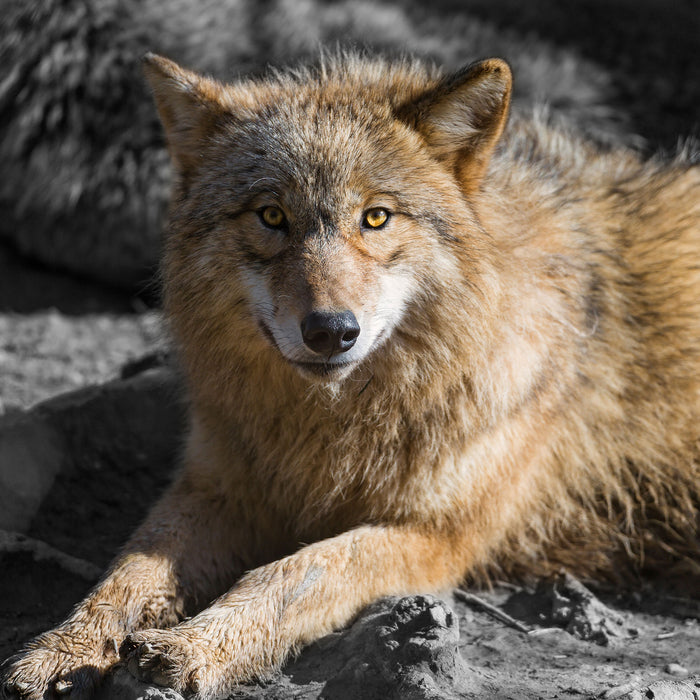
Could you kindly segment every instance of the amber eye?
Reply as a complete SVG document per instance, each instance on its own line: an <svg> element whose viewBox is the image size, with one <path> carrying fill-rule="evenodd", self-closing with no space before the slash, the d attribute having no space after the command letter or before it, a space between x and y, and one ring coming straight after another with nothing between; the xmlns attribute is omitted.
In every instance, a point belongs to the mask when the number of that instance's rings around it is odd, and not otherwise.
<svg viewBox="0 0 700 700"><path fill-rule="evenodd" d="M274 206L268 206L261 210L259 213L260 218L266 226L277 229L282 228L286 225L286 218L282 210Z"/></svg>
<svg viewBox="0 0 700 700"><path fill-rule="evenodd" d="M380 228L387 222L390 216L388 212L381 208L374 208L367 211L364 216L363 222L363 226L367 228Z"/></svg>

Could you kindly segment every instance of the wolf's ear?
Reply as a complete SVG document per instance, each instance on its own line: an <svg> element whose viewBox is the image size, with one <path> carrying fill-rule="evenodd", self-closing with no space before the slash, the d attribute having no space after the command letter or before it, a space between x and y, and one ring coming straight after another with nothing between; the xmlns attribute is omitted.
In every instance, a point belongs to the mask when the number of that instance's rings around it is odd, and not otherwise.
<svg viewBox="0 0 700 700"><path fill-rule="evenodd" d="M226 113L224 87L219 83L182 68L172 61L149 52L143 59L144 73L152 89L160 118L165 130L169 150L175 167L182 173L195 166L201 157L202 146L205 138Z"/></svg>
<svg viewBox="0 0 700 700"><path fill-rule="evenodd" d="M512 76L508 64L500 59L487 59L471 65L460 71L447 77L436 87L413 104L413 114L408 113L415 127L421 133L436 156L453 167L465 191L470 192L477 189L484 175L494 148L499 140L507 119L512 86Z"/></svg>

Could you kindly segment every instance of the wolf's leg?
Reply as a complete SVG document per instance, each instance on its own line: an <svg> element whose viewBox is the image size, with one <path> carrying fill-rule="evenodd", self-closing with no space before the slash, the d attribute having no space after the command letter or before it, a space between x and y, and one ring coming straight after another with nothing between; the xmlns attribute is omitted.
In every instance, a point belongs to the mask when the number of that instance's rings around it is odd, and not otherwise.
<svg viewBox="0 0 700 700"><path fill-rule="evenodd" d="M346 623L364 606L383 595L435 590L457 583L463 574L463 564L469 557L463 543L446 536L402 527L366 526L308 546L285 558L251 571L230 591L197 616L169 630L147 630L128 635L120 651L128 661L129 670L140 679L195 693L197 698L214 698L225 694L239 681L249 679L280 664L294 648L317 638Z"/></svg>
<svg viewBox="0 0 700 700"><path fill-rule="evenodd" d="M155 507L142 527L137 531L105 577L64 623L30 642L22 652L8 661L0 689L6 697L41 698L54 692L71 694L71 698L88 698L106 671L118 661L118 648L127 633L135 630L175 624L183 615L187 602L207 602L231 585L243 569L233 556L232 544L235 528L227 504L219 497L196 489L185 475L176 482Z"/></svg>

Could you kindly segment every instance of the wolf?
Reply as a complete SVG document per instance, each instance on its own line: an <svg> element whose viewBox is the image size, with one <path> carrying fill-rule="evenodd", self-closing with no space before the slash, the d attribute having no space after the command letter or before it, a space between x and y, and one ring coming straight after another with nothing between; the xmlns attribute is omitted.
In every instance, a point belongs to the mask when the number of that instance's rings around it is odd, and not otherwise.
<svg viewBox="0 0 700 700"><path fill-rule="evenodd" d="M226 85L188 70L152 54L144 60L176 173L163 264L164 303L189 396L190 425L180 473L101 581L65 622L31 642L6 666L6 694L38 699L48 692L86 698L114 665L123 662L134 676L205 699L225 696L237 683L267 674L303 645L349 622L365 605L384 595L434 591L491 576L540 577L564 567L577 576L628 583L653 569L689 566L698 561L700 358L700 167L690 151L670 160L642 160L632 151L597 146L540 118L508 117L513 76L505 60L488 58L449 75L417 62L338 53L316 65Z"/></svg>

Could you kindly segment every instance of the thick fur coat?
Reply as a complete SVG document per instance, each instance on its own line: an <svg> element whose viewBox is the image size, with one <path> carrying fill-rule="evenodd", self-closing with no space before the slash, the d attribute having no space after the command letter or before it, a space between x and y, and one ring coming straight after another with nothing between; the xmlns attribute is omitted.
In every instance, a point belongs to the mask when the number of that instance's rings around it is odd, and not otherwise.
<svg viewBox="0 0 700 700"><path fill-rule="evenodd" d="M540 121L508 120L512 76L504 61L488 59L446 76L413 62L392 63L353 56L327 58L315 69L281 73L265 80L224 85L185 70L165 59L150 55L146 65L179 179L173 197L163 272L165 303L190 395L191 425L182 472L102 582L63 625L32 642L10 665L5 688L34 699L51 686L81 696L122 656L134 675L206 698L223 696L239 681L268 672L296 648L347 622L377 596L443 589L469 577L541 575L564 566L577 576L629 579L654 566L698 562L700 344L700 169L687 155L670 162L642 162L629 150L603 150Z"/></svg>

